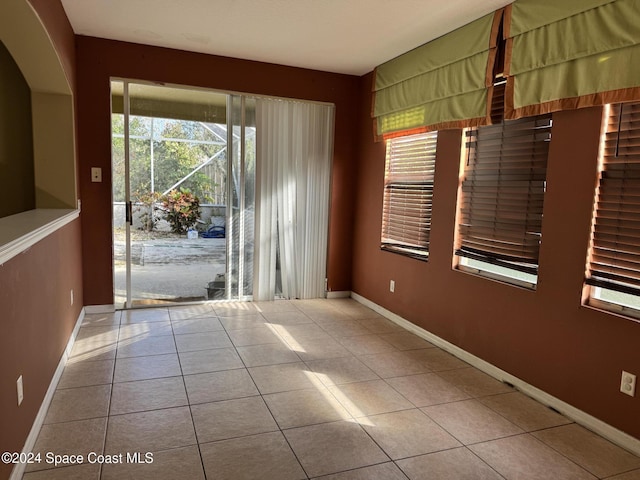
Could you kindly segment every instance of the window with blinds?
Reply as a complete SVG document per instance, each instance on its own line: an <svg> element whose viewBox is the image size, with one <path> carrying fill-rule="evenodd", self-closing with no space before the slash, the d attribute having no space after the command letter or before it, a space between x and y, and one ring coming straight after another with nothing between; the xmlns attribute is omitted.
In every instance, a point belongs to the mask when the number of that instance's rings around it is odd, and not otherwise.
<svg viewBox="0 0 640 480"><path fill-rule="evenodd" d="M521 280L534 284L538 268L538 258L540 246L548 151L551 135L552 115L542 115L466 130L465 156L466 155L461 188L460 209L456 255L463 257L460 263L465 266L467 260L473 260L475 266L489 265L488 271L499 275L506 270L529 274Z"/></svg>
<svg viewBox="0 0 640 480"><path fill-rule="evenodd" d="M383 249L424 259L428 257L436 153L437 131L388 139L387 141L381 244Z"/></svg>
<svg viewBox="0 0 640 480"><path fill-rule="evenodd" d="M614 294L604 295L601 299L615 303L628 304L633 308L639 308L640 304L635 296L640 296L640 102L613 105L609 107L603 141L601 163L602 167L597 195L592 234L592 248L587 281L590 285L615 292Z"/></svg>

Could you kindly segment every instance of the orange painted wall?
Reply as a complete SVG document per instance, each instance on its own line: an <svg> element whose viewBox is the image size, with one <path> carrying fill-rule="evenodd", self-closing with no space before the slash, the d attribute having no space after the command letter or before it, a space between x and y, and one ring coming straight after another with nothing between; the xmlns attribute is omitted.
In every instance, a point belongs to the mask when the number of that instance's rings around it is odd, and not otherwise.
<svg viewBox="0 0 640 480"><path fill-rule="evenodd" d="M32 426L82 308L82 293L80 229L80 222L76 220L12 259L0 267L0 347L0 441L0 451L21 451ZM24 391L24 400L21 406L17 406L16 382L19 375L23 375ZM11 471L10 465L0 464L0 479L8 479ZM70 305L70 289L74 290L74 306Z"/></svg>
<svg viewBox="0 0 640 480"><path fill-rule="evenodd" d="M0 266L0 451L21 451L26 440L83 305L81 254L81 233L80 220L76 220ZM48 0L30 0L44 27L51 38L72 88L75 86L75 37L60 2ZM21 406L17 407L16 380L20 374L24 378L24 400ZM0 479L9 479L11 466L0 463ZM74 306L70 305L70 289L74 291Z"/></svg>
<svg viewBox="0 0 640 480"><path fill-rule="evenodd" d="M370 116L372 75L362 77L361 95L358 172L353 249L353 291L496 366L635 437L640 439L640 395L633 398L618 392L622 369L640 374L640 322L581 305L581 300L594 192L597 179L597 158L602 108L555 113L548 165L538 289L531 291L452 269L461 138L461 130L444 131L439 133L429 262L423 262L380 250L380 240L385 152L383 143L374 143ZM389 282L395 279L395 293L389 293Z"/></svg>
<svg viewBox="0 0 640 480"><path fill-rule="evenodd" d="M351 242L356 155L356 145L353 139L356 132L359 78L356 77L235 59L79 36L77 40L78 74L80 186L83 209L83 246L85 289L85 304L113 304L112 242L111 237L112 208L111 203L110 112L109 79L115 77L188 85L230 91L285 97L334 103L336 108L330 225L328 275L329 289L334 290L350 290ZM103 183L90 183L90 167L101 167L103 171Z"/></svg>

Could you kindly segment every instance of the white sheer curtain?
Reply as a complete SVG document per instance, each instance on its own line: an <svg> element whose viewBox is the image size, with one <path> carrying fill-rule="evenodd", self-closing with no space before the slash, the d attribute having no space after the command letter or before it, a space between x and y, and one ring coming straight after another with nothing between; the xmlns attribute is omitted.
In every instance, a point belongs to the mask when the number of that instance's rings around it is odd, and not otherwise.
<svg viewBox="0 0 640 480"><path fill-rule="evenodd" d="M279 250L282 284L282 295L286 298L315 298L323 296L326 266L331 157L332 159L334 106L277 99L256 99L257 160L256 169L256 222L254 264L254 300L273 300L276 290L276 258Z"/></svg>

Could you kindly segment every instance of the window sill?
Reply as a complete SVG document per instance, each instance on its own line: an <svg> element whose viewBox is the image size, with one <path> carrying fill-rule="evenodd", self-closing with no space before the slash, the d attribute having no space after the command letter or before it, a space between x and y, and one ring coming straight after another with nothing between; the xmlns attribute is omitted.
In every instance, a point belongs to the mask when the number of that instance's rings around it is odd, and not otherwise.
<svg viewBox="0 0 640 480"><path fill-rule="evenodd" d="M0 219L0 266L6 262L79 217L80 210L66 209L36 209L5 217Z"/></svg>
<svg viewBox="0 0 640 480"><path fill-rule="evenodd" d="M428 262L428 254L421 254L414 251L409 250L405 250L401 248L397 248L386 246L381 246L380 250L387 252L397 254L411 258L421 261Z"/></svg>
<svg viewBox="0 0 640 480"><path fill-rule="evenodd" d="M536 291L536 284L535 284L500 274L483 270L476 268L463 265L458 265L455 269L461 272L484 278L499 282L505 284L525 289L531 291Z"/></svg>
<svg viewBox="0 0 640 480"><path fill-rule="evenodd" d="M583 306L603 313L612 314L640 324L640 310L596 298L590 297Z"/></svg>

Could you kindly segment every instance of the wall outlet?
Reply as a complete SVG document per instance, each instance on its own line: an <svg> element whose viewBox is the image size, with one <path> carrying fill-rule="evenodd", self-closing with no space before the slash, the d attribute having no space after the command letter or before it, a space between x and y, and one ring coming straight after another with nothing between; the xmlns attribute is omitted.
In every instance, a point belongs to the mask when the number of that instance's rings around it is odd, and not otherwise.
<svg viewBox="0 0 640 480"><path fill-rule="evenodd" d="M392 294L395 290L395 282L394 280L390 280L390 282L389 289Z"/></svg>
<svg viewBox="0 0 640 480"><path fill-rule="evenodd" d="M20 375L17 380L17 398L18 406L20 406L22 402L24 397L23 388L23 380L22 375Z"/></svg>
<svg viewBox="0 0 640 480"><path fill-rule="evenodd" d="M74 302L74 293L72 288L70 291L70 305L73 306Z"/></svg>
<svg viewBox="0 0 640 480"><path fill-rule="evenodd" d="M623 393L633 397L635 396L636 379L636 375L630 373L625 371L622 371L620 390Z"/></svg>

